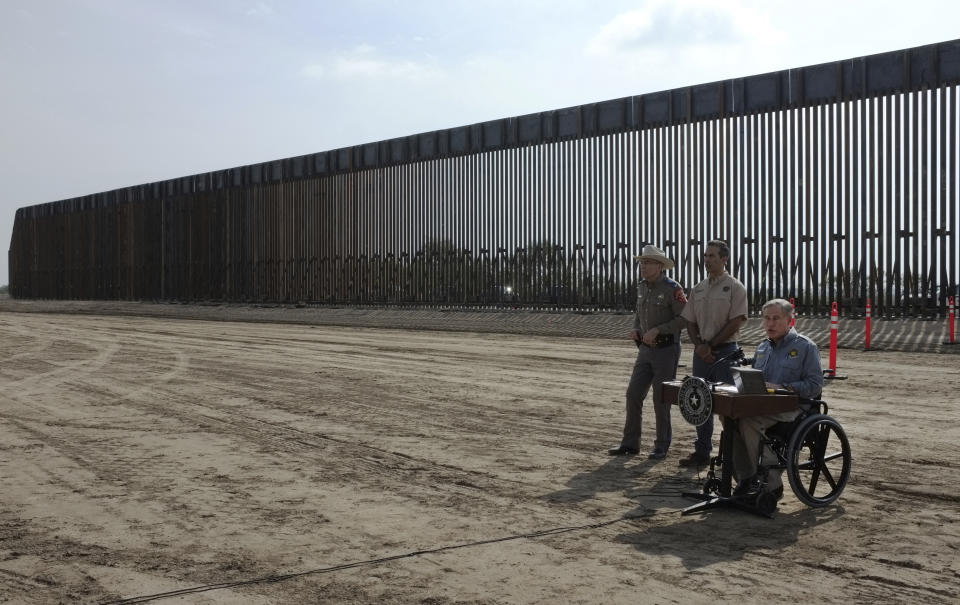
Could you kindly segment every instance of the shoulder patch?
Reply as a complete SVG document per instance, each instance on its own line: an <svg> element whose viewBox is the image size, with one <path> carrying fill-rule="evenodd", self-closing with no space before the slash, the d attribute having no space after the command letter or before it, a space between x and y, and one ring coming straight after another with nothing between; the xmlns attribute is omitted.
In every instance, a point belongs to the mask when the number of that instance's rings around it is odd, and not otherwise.
<svg viewBox="0 0 960 605"><path fill-rule="evenodd" d="M681 285L676 281L668 277L664 277L664 284L674 289L674 297L677 301L682 303L686 303L687 301L684 291Z"/></svg>

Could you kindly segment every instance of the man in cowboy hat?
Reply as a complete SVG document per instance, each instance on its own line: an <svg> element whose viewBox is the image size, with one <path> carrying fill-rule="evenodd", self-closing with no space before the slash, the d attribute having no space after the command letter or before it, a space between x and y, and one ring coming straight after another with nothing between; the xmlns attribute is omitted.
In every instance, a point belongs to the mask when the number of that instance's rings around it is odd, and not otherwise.
<svg viewBox="0 0 960 605"><path fill-rule="evenodd" d="M626 419L620 445L608 450L609 455L636 455L639 451L643 402L652 385L656 427L656 439L649 458L656 460L665 458L671 442L670 404L663 401L662 381L675 379L680 353L680 330L686 324L681 314L686 302L683 288L675 281L666 276L665 272L676 264L654 245L646 245L640 256L634 257L639 261L642 278L637 287L638 294L634 321L630 336L639 349L626 394Z"/></svg>

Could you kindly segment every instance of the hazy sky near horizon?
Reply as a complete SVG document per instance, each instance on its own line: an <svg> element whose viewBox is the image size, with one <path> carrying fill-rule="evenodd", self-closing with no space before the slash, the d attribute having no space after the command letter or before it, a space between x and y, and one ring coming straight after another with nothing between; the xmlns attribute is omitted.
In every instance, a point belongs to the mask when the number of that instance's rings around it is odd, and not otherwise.
<svg viewBox="0 0 960 605"><path fill-rule="evenodd" d="M7 255L16 208L149 182L506 117L946 41L960 37L960 4L954 0L902 1L657 0L625 1L524 0L422 1L349 0L345 2L291 0L1 0L0 5L0 114L3 123L0 139L0 285L8 283Z"/></svg>

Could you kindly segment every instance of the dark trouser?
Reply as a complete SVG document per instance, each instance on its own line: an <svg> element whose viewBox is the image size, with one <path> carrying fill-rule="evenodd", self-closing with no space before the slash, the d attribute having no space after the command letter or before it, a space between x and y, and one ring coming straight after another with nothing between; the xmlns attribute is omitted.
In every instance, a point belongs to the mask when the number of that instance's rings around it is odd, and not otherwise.
<svg viewBox="0 0 960 605"><path fill-rule="evenodd" d="M720 382L733 383L731 368L733 364L732 360L724 361L719 363L709 364L701 359L695 352L693 358L693 376L702 378L710 382ZM705 423L697 427L697 438L695 442L695 451L698 457L708 457L712 450L712 439L714 427L714 418L712 414ZM737 343L733 342L724 344L717 348L713 349L714 356L719 359L733 353L738 347Z"/></svg>
<svg viewBox="0 0 960 605"><path fill-rule="evenodd" d="M662 348L655 348L640 346L626 394L626 418L621 445L639 450L641 435L642 413L643 402L651 386L653 386L653 400L656 422L656 437L654 448L665 452L669 448L672 436L670 411L671 405L663 402L662 382L675 379L680 353L680 343L675 343Z"/></svg>
<svg viewBox="0 0 960 605"><path fill-rule="evenodd" d="M766 482L765 491L772 492L782 487L782 470L772 470L768 467L776 465L779 461L775 453L767 446L761 451L761 444L766 429L779 422L792 422L799 414L798 409L773 415L742 418L738 421L739 437L733 440L733 460L734 476L739 483L752 477L758 472L757 465L762 453L762 464L767 467L766 477L760 478Z"/></svg>

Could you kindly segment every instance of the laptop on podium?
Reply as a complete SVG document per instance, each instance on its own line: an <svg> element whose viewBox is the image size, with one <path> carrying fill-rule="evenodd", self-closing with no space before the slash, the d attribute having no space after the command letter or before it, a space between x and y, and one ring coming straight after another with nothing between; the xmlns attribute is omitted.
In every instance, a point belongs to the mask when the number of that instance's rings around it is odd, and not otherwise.
<svg viewBox="0 0 960 605"><path fill-rule="evenodd" d="M731 368L735 385L738 393L745 394L768 394L768 392L762 371L758 369L745 368Z"/></svg>

